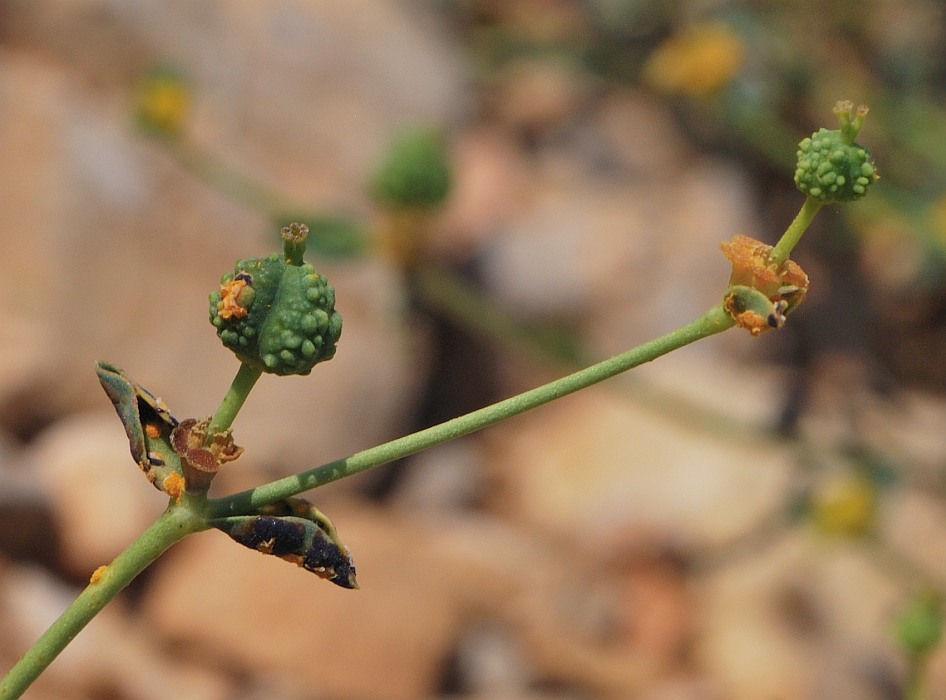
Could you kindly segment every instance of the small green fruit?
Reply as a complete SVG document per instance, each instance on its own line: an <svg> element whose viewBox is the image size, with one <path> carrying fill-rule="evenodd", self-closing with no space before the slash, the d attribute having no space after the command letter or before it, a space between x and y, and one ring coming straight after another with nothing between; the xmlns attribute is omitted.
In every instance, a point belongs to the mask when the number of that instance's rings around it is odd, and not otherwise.
<svg viewBox="0 0 946 700"><path fill-rule="evenodd" d="M401 135L393 144L371 183L371 192L380 203L397 208L411 208L428 209L438 206L447 198L451 185L451 173L445 146L439 134L430 131L420 130Z"/></svg>
<svg viewBox="0 0 946 700"><path fill-rule="evenodd" d="M335 309L335 292L326 279L300 258L304 249L304 235L298 235L306 227L294 224L284 229L285 255L273 254L264 258L248 258L237 261L233 272L222 275L220 291L210 294L210 319L223 343L236 354L241 361L264 372L280 375L308 375L315 364L333 358L342 328L342 319Z"/></svg>
<svg viewBox="0 0 946 700"><path fill-rule="evenodd" d="M868 111L864 106L857 109L856 116L852 117L853 108L850 102L839 102L834 111L841 123L841 128L836 130L821 129L799 143L794 179L798 189L807 195L823 202L848 202L864 197L869 186L879 178L869 150L853 141Z"/></svg>

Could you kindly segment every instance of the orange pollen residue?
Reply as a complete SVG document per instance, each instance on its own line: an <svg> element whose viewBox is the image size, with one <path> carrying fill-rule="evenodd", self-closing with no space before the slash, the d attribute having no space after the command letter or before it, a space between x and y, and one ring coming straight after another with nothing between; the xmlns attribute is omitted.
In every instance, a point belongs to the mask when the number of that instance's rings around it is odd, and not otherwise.
<svg viewBox="0 0 946 700"><path fill-rule="evenodd" d="M774 265L770 259L772 246L743 235L733 236L732 241L721 243L720 248L732 264L732 274L730 280L730 286L737 285L744 285L761 291L768 296L777 291L780 283L778 266Z"/></svg>
<svg viewBox="0 0 946 700"><path fill-rule="evenodd" d="M735 315L734 318L738 327L749 331L751 335L756 336L760 334L764 331L769 330L771 327L762 316L752 311L745 311Z"/></svg>
<svg viewBox="0 0 946 700"><path fill-rule="evenodd" d="M146 423L144 426L146 436L152 439L157 439L160 435L160 428L158 424L154 423Z"/></svg>
<svg viewBox="0 0 946 700"><path fill-rule="evenodd" d="M94 570L90 577L90 584L94 584L99 582L104 576L108 568L107 565L102 565Z"/></svg>
<svg viewBox="0 0 946 700"><path fill-rule="evenodd" d="M244 317L248 314L248 309L240 305L238 299L239 293L248 285L245 279L234 279L221 286L220 291L221 298L217 305L218 315L224 319L229 319L233 317L240 318Z"/></svg>
<svg viewBox="0 0 946 700"><path fill-rule="evenodd" d="M185 481L183 477L176 472L172 472L162 481L162 490L170 497L176 500L179 499L185 487Z"/></svg>
<svg viewBox="0 0 946 700"><path fill-rule="evenodd" d="M791 259L777 265L771 258L772 246L743 235L736 235L728 242L721 243L720 248L732 264L732 271L729 283L731 287L737 285L744 285L760 291L774 303L782 300L783 296L790 306L797 306L805 296L809 283L808 275Z"/></svg>

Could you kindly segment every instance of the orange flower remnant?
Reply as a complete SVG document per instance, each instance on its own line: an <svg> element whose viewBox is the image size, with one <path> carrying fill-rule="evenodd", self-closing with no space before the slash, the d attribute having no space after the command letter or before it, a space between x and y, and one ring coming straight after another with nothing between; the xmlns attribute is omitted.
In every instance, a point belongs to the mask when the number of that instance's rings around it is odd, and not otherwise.
<svg viewBox="0 0 946 700"><path fill-rule="evenodd" d="M225 319L229 319L233 317L240 318L244 317L248 314L248 309L240 303L240 296L242 291L246 288L250 288L247 280L241 276L236 276L235 278L221 285L220 292L220 300L217 305L218 313L221 318Z"/></svg>
<svg viewBox="0 0 946 700"><path fill-rule="evenodd" d="M162 481L162 489L170 497L175 500L179 500L185 488L185 482L184 477L176 472L172 472Z"/></svg>
<svg viewBox="0 0 946 700"><path fill-rule="evenodd" d="M756 335L772 328L780 328L784 323L786 314L803 301L809 285L808 277L794 261L787 260L780 264L773 262L771 254L773 247L747 236L737 235L731 241L721 244L721 249L733 266L730 281L730 291L725 298L724 304L738 325Z"/></svg>

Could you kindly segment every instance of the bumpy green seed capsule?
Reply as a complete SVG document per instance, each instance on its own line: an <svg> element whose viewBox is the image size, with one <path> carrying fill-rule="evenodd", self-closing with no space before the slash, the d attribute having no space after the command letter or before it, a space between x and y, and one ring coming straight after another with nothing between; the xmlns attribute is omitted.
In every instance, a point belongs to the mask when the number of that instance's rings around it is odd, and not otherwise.
<svg viewBox="0 0 946 700"><path fill-rule="evenodd" d="M867 113L865 106L857 109L856 116L852 118L853 107L850 102L840 102L834 110L841 123L841 128L836 130L821 129L799 144L794 180L799 190L808 195L823 202L846 202L856 200L865 195L869 186L879 177L869 149L853 141Z"/></svg>
<svg viewBox="0 0 946 700"><path fill-rule="evenodd" d="M236 354L241 361L262 371L278 375L309 374L316 363L333 358L342 327L342 318L335 310L335 292L324 277L302 260L308 230L304 225L293 224L283 229L284 255L273 254L264 258L248 258L237 261L233 272L222 276L220 291L210 294L210 319L223 343Z"/></svg>

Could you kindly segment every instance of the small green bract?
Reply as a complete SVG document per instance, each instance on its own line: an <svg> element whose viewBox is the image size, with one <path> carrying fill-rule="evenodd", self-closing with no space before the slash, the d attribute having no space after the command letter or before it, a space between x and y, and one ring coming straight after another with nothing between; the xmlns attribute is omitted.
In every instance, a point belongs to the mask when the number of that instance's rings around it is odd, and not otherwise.
<svg viewBox="0 0 946 700"><path fill-rule="evenodd" d="M335 310L335 291L310 264L290 264L277 253L264 258L248 258L237 261L234 272L222 276L220 291L210 294L210 319L224 345L234 352L241 361L264 372L280 375L307 375L317 363L330 359L334 356L342 325L342 318Z"/></svg>
<svg viewBox="0 0 946 700"><path fill-rule="evenodd" d="M846 143L840 130L822 129L800 142L797 154L797 162L794 180L800 191L823 202L847 202L855 200L865 195L869 186L878 179L876 167L867 148L855 143Z"/></svg>

